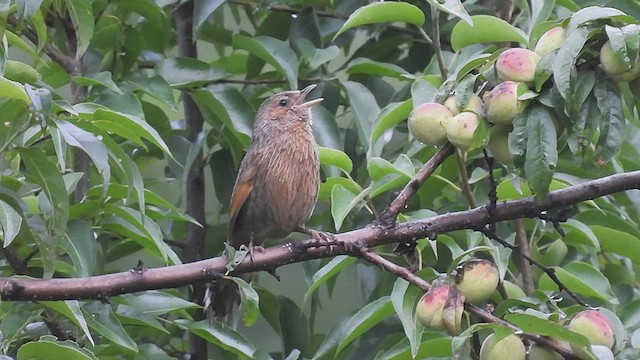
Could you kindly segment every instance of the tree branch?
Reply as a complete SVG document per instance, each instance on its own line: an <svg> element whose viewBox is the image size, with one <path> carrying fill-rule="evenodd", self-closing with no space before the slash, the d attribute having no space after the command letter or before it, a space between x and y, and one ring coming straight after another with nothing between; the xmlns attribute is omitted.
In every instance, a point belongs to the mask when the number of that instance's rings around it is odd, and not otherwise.
<svg viewBox="0 0 640 360"><path fill-rule="evenodd" d="M418 276L406 268L398 265L373 252L368 247L351 247L352 252L351 255L361 258L384 270L392 273L400 277L417 286L426 292L431 286L428 282ZM556 342L536 334L522 333L518 335L536 342L559 353L568 359L578 359L577 355L572 351L561 346ZM517 332L523 332L518 327L508 322L493 315L489 312L481 308L471 304L465 303L465 310L479 318L488 322L499 324L510 328Z"/></svg>
<svg viewBox="0 0 640 360"><path fill-rule="evenodd" d="M383 226L390 227L394 226L397 216L406 206L410 199L419 189L422 185L444 161L449 156L454 153L455 148L452 144L447 142L430 160L426 162L414 177L407 184L400 193L387 207L380 215L378 218L378 223Z"/></svg>
<svg viewBox="0 0 640 360"><path fill-rule="evenodd" d="M357 244L369 247L412 240L433 233L444 233L456 230L476 228L489 223L528 217L537 217L542 213L552 209L564 207L618 192L640 188L640 171L633 171L609 176L550 192L546 198L539 200L529 198L499 203L492 212L488 212L488 206L484 205L474 209L444 214L426 219L398 224L392 229L374 225L336 235L336 240L330 248L309 240L285 244L268 248L254 254L253 261L248 257L234 269L233 275L254 271L271 270L283 265L314 259L330 257L349 253L349 248ZM170 288L213 280L226 271L227 260L223 256L191 263L145 270L141 269L86 278L62 279L35 279L20 277L0 278L0 296L5 300L52 300L75 299L98 299L128 293L153 289Z"/></svg>

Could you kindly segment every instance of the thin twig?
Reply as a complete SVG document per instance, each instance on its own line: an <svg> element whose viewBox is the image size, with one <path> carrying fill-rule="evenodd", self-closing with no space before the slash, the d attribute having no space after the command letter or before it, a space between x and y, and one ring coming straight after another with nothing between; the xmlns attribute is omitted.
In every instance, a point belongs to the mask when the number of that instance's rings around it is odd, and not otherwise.
<svg viewBox="0 0 640 360"><path fill-rule="evenodd" d="M418 172L407 184L400 193L387 207L380 215L377 220L378 224L387 227L392 227L395 223L398 214L404 209L411 198L419 189L422 185L444 161L453 153L455 148L452 144L447 143L430 159L426 162Z"/></svg>
<svg viewBox="0 0 640 360"><path fill-rule="evenodd" d="M576 293L566 287L560 280L557 276L553 267L548 267L542 264L530 256L523 253L519 254L530 263L539 268L549 276L554 283L558 286L560 291L564 291L580 305L586 307L590 306L582 300ZM494 232L490 231L485 227L475 229L480 232L481 232L486 236L496 241L505 247L514 250L519 250L518 246L509 243L503 239Z"/></svg>
<svg viewBox="0 0 640 360"><path fill-rule="evenodd" d="M350 255L361 258L374 265L386 271L394 274L417 286L427 292L431 286L428 282L418 276L405 267L396 264L386 259L364 246L352 246L350 249ZM485 321L502 325L510 328L519 333L518 335L538 343L555 351L569 359L576 359L578 358L574 352L558 345L555 341L546 338L535 334L524 333L516 326L504 320L477 306L465 303L465 310L479 318Z"/></svg>
<svg viewBox="0 0 640 360"><path fill-rule="evenodd" d="M514 222L516 230L515 235L516 243L518 247L520 255L520 262L519 266L521 275L522 275L523 289L526 295L530 295L534 289L533 277L532 273L531 264L526 258L531 258L531 250L523 219L516 219Z"/></svg>
<svg viewBox="0 0 640 360"><path fill-rule="evenodd" d="M473 195L473 192L469 183L469 179L468 174L465 163L465 156L461 150L457 149L456 152L456 156L460 175L462 192L465 197L466 198L470 208L476 208L477 204Z"/></svg>
<svg viewBox="0 0 640 360"><path fill-rule="evenodd" d="M435 7L431 7L431 15L433 27L433 42L430 44L433 46L438 63L442 79L447 79L447 70L444 61L441 45L440 31L439 18L439 11Z"/></svg>

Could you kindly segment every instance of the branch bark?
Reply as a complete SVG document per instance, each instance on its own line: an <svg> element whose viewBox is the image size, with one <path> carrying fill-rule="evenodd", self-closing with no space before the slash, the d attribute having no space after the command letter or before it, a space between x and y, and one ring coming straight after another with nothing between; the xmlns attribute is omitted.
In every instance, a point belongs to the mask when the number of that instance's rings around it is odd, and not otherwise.
<svg viewBox="0 0 640 360"><path fill-rule="evenodd" d="M329 247L320 245L314 240L308 240L271 247L255 253L252 260L248 257L234 269L233 275L249 272L272 270L282 265L350 253L353 246L364 246L368 247L414 240L432 234L439 234L461 229L477 228L490 223L529 217L536 217L549 210L568 206L614 193L632 189L640 189L640 171L633 171L609 176L550 192L546 198L539 200L528 198L500 203L491 212L486 205L469 210L445 214L422 220L398 224L392 228L386 228L373 224L360 229L335 235L337 240ZM86 278L62 279L35 279L18 277L0 278L0 296L5 300L53 300L76 299L102 299L122 294L153 289L170 288L214 280L226 271L226 258L222 256L185 264L151 269L139 269L123 272Z"/></svg>

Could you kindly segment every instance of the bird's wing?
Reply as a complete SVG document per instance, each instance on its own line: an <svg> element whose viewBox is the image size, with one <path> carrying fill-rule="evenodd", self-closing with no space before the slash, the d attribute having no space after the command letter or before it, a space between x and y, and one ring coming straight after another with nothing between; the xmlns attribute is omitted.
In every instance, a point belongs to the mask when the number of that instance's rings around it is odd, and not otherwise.
<svg viewBox="0 0 640 360"><path fill-rule="evenodd" d="M228 238L229 237L230 239L234 230L237 217L253 189L254 182L257 172L256 165L248 165L254 163L245 159L241 167L235 184L230 203L230 217ZM246 155L250 157L250 154Z"/></svg>

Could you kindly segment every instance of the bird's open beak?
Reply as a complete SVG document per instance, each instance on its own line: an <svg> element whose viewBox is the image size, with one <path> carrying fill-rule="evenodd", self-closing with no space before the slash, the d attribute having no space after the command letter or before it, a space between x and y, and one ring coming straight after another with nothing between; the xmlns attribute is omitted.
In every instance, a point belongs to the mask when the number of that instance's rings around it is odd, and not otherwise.
<svg viewBox="0 0 640 360"><path fill-rule="evenodd" d="M317 85L318 84L311 84L304 88L305 89L300 90L300 95L298 99L298 101L303 101L306 97ZM320 103L320 102L324 100L323 98L315 98L317 99L310 100L299 104L298 107L308 108Z"/></svg>

